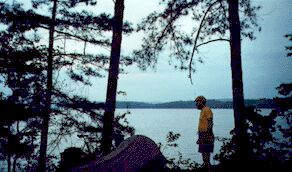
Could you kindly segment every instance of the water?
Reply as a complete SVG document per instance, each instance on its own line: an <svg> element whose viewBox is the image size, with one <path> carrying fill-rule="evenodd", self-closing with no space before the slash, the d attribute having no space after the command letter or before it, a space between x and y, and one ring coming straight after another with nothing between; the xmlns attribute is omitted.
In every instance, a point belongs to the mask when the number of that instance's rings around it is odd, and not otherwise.
<svg viewBox="0 0 292 172"><path fill-rule="evenodd" d="M166 136L170 130L176 133L180 133L181 136L177 142L179 147L175 148L169 148L162 151L164 155L169 158L178 158L178 152L182 152L183 158L189 158L193 161L198 163L202 163L202 159L200 154L198 152L198 146L196 143L197 137L197 133L199 114L199 110L195 109L130 109L131 114L126 116L129 122L129 125L135 127L135 134L139 134L147 136L153 140L158 143L166 144ZM220 137L231 138L230 132L234 127L233 109L212 109L213 113L213 124L214 122L213 130L215 136ZM79 147L84 142L75 135L74 136L63 140L61 144L60 144L53 153L57 156L62 152L68 147L74 146ZM218 164L213 158L215 154L219 153L220 148L223 144L219 141L215 141L215 145L213 154L211 154L211 164ZM0 161L0 170L6 170L6 161ZM116 113L124 113L128 111L128 109L117 109ZM261 114L266 114L270 113L270 109L263 109ZM48 154L50 151L48 149Z"/></svg>
<svg viewBox="0 0 292 172"><path fill-rule="evenodd" d="M141 134L146 136L158 143L166 144L166 136L170 130L176 133L180 133L181 136L177 142L179 147L166 149L162 152L165 156L173 158L178 157L178 152L181 152L184 158L189 158L193 161L198 163L202 163L202 159L200 153L198 153L198 146L196 143L197 137L198 139L197 133L199 114L199 110L195 109L130 109L131 114L127 116L128 122L129 120L129 125L135 127L135 134ZM214 122L213 131L215 136L220 137L231 138L230 132L234 127L233 109L212 109L213 113L213 124ZM220 148L222 145L222 143L216 140L213 154L211 154L211 163L215 164L218 163L213 158L215 154L219 153ZM117 112L119 113L123 113L127 111L126 109L118 109ZM262 111L263 114L271 111L266 109Z"/></svg>

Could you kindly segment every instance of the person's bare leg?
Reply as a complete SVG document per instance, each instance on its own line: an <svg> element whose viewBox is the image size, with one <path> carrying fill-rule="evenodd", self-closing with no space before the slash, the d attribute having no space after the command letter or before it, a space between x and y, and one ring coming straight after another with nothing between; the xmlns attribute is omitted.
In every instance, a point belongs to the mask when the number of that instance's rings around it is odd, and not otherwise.
<svg viewBox="0 0 292 172"><path fill-rule="evenodd" d="M209 172L210 170L210 153L202 153L203 162L204 166L206 166Z"/></svg>

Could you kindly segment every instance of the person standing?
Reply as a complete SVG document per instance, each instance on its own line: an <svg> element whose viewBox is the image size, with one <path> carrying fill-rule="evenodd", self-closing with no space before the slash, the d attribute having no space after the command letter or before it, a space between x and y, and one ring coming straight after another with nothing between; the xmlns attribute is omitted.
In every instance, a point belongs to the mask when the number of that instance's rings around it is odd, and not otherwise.
<svg viewBox="0 0 292 172"><path fill-rule="evenodd" d="M202 155L203 163L204 167L206 167L209 172L211 168L210 159L210 154L213 152L214 148L214 143L213 124L213 114L211 110L207 105L206 107L206 98L203 96L198 96L195 100L194 102L196 103L197 109L201 110L199 119L198 132L198 137L197 144L199 144L199 148L198 150Z"/></svg>

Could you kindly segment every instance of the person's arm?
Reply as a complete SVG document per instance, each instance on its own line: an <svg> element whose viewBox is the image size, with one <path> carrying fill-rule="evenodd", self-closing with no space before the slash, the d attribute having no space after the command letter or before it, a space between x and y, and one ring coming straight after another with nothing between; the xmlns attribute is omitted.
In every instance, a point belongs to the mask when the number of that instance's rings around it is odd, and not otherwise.
<svg viewBox="0 0 292 172"><path fill-rule="evenodd" d="M207 139L209 143L213 143L214 141L213 126L213 114L211 110L209 110L207 117L208 117L207 120Z"/></svg>
<svg viewBox="0 0 292 172"><path fill-rule="evenodd" d="M213 120L212 117L210 118L208 118L207 121L208 124L207 129L208 132L212 133L213 124Z"/></svg>
<svg viewBox="0 0 292 172"><path fill-rule="evenodd" d="M205 115L206 115L207 125L207 132L212 132L213 124L213 114L210 108L206 108Z"/></svg>

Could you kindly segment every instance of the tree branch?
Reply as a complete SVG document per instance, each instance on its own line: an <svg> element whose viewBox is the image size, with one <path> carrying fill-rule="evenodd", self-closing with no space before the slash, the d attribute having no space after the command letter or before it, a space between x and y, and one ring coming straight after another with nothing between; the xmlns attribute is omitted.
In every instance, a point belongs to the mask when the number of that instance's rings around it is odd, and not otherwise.
<svg viewBox="0 0 292 172"><path fill-rule="evenodd" d="M85 55L80 54L68 53L57 53L59 54L55 54L55 58L57 56L61 57L64 56L72 58L74 60L79 60L77 61L81 62L83 61L82 56L87 56ZM103 68L104 66L99 64L99 62L87 62L87 64L90 64L96 67L98 67Z"/></svg>
<svg viewBox="0 0 292 172"><path fill-rule="evenodd" d="M106 40L107 41L101 41L90 39L92 40L84 38L83 38L80 36L74 35L70 33L61 31L60 30L56 30L54 31L60 34L63 34L67 36L76 38L82 41L87 42L94 44L95 44L107 47L110 46L110 42ZM50 28L42 25L40 27L44 29L48 29Z"/></svg>
<svg viewBox="0 0 292 172"><path fill-rule="evenodd" d="M201 46L205 45L212 42L221 41L225 41L230 42L230 40L229 39L221 38L217 38L219 39L210 40L199 44L195 47L197 48Z"/></svg>
<svg viewBox="0 0 292 172"><path fill-rule="evenodd" d="M157 46L160 42L161 40L165 35L166 30L169 28L172 28L168 30L172 30L174 21L178 19L182 13L181 12L185 9L197 3L198 2L190 2L185 5L177 8L178 9L173 9L171 6L171 10L170 13L166 16L169 17L169 21L166 23L168 23L164 28L162 32L156 41L154 50L155 50ZM163 13L160 13L159 16L163 18ZM173 17L174 12L175 14ZM171 5L174 6L174 4ZM163 12L166 13L166 11Z"/></svg>
<svg viewBox="0 0 292 172"><path fill-rule="evenodd" d="M220 1L216 0L218 1L213 2L208 8L204 14L204 15L200 23L199 28L197 32L197 34L195 40L194 45L191 56L189 66L189 77L192 85L193 85L191 73L192 73L192 65L194 53L196 51L197 47L197 42L202 28L207 15L214 5L218 3Z"/></svg>

